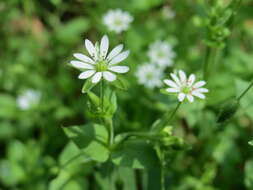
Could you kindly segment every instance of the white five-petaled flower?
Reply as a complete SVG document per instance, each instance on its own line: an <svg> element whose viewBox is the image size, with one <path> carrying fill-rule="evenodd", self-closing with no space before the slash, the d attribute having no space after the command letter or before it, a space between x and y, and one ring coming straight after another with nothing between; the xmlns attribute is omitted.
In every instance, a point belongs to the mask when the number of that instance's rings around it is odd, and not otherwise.
<svg viewBox="0 0 253 190"><path fill-rule="evenodd" d="M126 31L128 28L130 24L133 20L133 17L127 12L120 9L116 9L114 10L109 10L103 17L103 23L107 26L110 31L113 31L117 33L121 33L122 31Z"/></svg>
<svg viewBox="0 0 253 190"><path fill-rule="evenodd" d="M97 42L94 47L92 42L86 38L85 42L85 46L88 52L91 57L89 57L83 54L79 53L74 53L74 57L79 60L74 60L70 62L72 66L82 71L78 78L81 79L86 79L92 77L91 79L92 83L97 83L103 78L108 81L110 82L116 80L116 76L115 73L125 73L129 71L129 67L127 66L119 66L118 64L127 58L129 54L129 50L125 51L122 52L123 48L123 45L121 44L112 49L112 50L108 55L109 44L109 40L107 36L108 35L104 35L101 40L100 44Z"/></svg>
<svg viewBox="0 0 253 190"><path fill-rule="evenodd" d="M189 101L189 102L193 102L194 100L194 96L195 96L204 100L205 96L203 93L207 93L208 91L208 89L202 87L207 83L205 81L201 81L195 82L196 77L195 76L194 74L191 74L188 79L184 71L180 70L178 72L179 76L178 78L177 73L170 73L171 77L173 80L166 79L164 80L165 84L169 86L171 88L167 88L166 91L170 93L178 93L178 99L181 103L186 97Z"/></svg>
<svg viewBox="0 0 253 190"><path fill-rule="evenodd" d="M20 95L19 95L17 99L17 103L18 107L22 110L26 110L39 103L41 97L41 93L38 91L30 89L29 89L25 91Z"/></svg>
<svg viewBox="0 0 253 190"><path fill-rule="evenodd" d="M137 68L136 77L138 78L138 82L146 87L151 89L156 87L160 87L162 84L161 80L163 77L163 71L155 65L154 64L146 63L142 65L141 65Z"/></svg>
<svg viewBox="0 0 253 190"><path fill-rule="evenodd" d="M151 60L151 62L156 63L159 67L164 68L168 66L170 66L174 64L173 59L176 55L172 48L172 46L168 43L164 41L156 41L149 46L148 55Z"/></svg>

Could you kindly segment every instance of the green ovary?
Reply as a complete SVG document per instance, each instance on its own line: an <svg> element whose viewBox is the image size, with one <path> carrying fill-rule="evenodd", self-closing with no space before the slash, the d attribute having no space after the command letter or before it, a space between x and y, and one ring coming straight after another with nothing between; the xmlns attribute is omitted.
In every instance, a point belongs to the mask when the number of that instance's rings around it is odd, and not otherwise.
<svg viewBox="0 0 253 190"><path fill-rule="evenodd" d="M191 88L186 86L182 87L181 91L185 94L189 94L191 92Z"/></svg>
<svg viewBox="0 0 253 190"><path fill-rule="evenodd" d="M103 61L101 61L97 63L96 66L96 70L97 72L101 72L106 71L108 67L107 66L107 62Z"/></svg>

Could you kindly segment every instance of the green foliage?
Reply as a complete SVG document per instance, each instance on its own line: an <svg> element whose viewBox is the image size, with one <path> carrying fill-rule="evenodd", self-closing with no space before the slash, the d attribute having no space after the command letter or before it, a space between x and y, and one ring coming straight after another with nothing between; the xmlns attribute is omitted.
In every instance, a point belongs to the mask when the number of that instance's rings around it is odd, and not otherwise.
<svg viewBox="0 0 253 190"><path fill-rule="evenodd" d="M251 88L240 101L240 105L233 97L238 98L249 85L253 78L252 64L253 56L253 23L252 0L208 0L185 1L173 0L75 0L71 1L57 0L40 1L26 0L0 0L0 176L0 190L7 190L141 190L149 190L160 189L161 165L158 148L165 152L165 189L182 190L253 190L252 129L253 117L253 91ZM153 127L161 121L161 117L168 111L166 117L176 108L177 97L157 88L149 89L138 83L136 72L137 67L150 60L147 54L150 44L157 40L170 42L176 54L174 65L165 69L163 78L169 78L169 74L175 70L184 69L188 74L194 73L201 81L203 77L203 63L208 60L209 77L206 86L209 90L205 100L196 99L193 103L184 102L170 122L157 128ZM129 66L131 70L126 74L117 76L117 80L111 83L104 81L104 94L102 103L100 93L100 84L94 85L90 79L78 80L78 71L69 66L73 52L88 53L84 48L84 40L89 39L93 42L97 41L106 33L110 40L110 50L115 46L122 43L131 52L129 56L122 64ZM130 13L134 19L127 30L119 34L108 30L102 18L109 10L118 8ZM38 104L27 109L22 109L17 101L20 95L29 88L41 92L41 97ZM114 141L110 143L110 125L114 125ZM168 7L176 13L168 19ZM207 48L211 53L205 59Z"/></svg>
<svg viewBox="0 0 253 190"><path fill-rule="evenodd" d="M64 127L64 131L67 136L75 143L82 152L93 160L100 162L105 162L109 157L109 151L107 147L108 137L108 133L106 129L103 125L95 124L86 124L88 125L78 126Z"/></svg>
<svg viewBox="0 0 253 190"><path fill-rule="evenodd" d="M136 141L127 141L125 142L114 150L113 149L112 157L112 161L117 165L139 169L150 169L159 167L159 161L157 157L153 148L150 143L148 143L141 141Z"/></svg>

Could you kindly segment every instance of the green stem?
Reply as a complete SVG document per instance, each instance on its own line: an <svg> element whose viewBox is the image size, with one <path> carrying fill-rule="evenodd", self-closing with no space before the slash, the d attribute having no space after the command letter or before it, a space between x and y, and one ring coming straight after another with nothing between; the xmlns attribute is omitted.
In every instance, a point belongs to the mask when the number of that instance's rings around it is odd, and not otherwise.
<svg viewBox="0 0 253 190"><path fill-rule="evenodd" d="M114 141L114 130L113 123L111 119L109 119L108 122L109 138L108 137L109 141L108 143L111 147L113 145Z"/></svg>
<svg viewBox="0 0 253 190"><path fill-rule="evenodd" d="M158 132L171 121L178 110L182 102L178 102L177 106L176 107L173 111L173 112L170 111L165 113L157 124L156 123L154 127L153 125L153 127L154 130L152 131L156 131Z"/></svg>
<svg viewBox="0 0 253 190"><path fill-rule="evenodd" d="M243 98L244 95L250 90L253 85L253 80L251 83L242 93L237 99L238 101L242 100L240 99Z"/></svg>
<svg viewBox="0 0 253 190"><path fill-rule="evenodd" d="M175 109L172 113L168 119L169 120L164 121L166 122L165 126L166 125L171 121L178 110L182 102L178 102L178 103Z"/></svg>
<svg viewBox="0 0 253 190"><path fill-rule="evenodd" d="M217 49L213 48L212 48L208 46L206 51L205 60L204 58L203 74L203 78L206 80L208 80L210 73L210 65L212 64L214 66L216 61L218 60L216 60L217 54Z"/></svg>
<svg viewBox="0 0 253 190"><path fill-rule="evenodd" d="M104 108L104 82L102 78L100 85L100 94L101 106L100 104L101 108L103 114Z"/></svg>
<svg viewBox="0 0 253 190"><path fill-rule="evenodd" d="M161 162L161 190L165 190L165 171L164 162L163 164L164 160L161 160L162 164Z"/></svg>

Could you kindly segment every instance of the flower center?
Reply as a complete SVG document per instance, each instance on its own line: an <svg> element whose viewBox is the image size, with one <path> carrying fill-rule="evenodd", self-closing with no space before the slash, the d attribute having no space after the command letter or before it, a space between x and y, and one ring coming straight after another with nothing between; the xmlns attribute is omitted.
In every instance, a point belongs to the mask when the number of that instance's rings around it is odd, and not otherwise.
<svg viewBox="0 0 253 190"><path fill-rule="evenodd" d="M107 62L103 60L101 61L99 61L96 65L96 71L98 72L102 72L107 70L108 66L107 67Z"/></svg>
<svg viewBox="0 0 253 190"><path fill-rule="evenodd" d="M181 90L184 94L189 94L191 92L191 88L187 86L183 86Z"/></svg>
<svg viewBox="0 0 253 190"><path fill-rule="evenodd" d="M121 26L122 25L122 21L119 19L115 19L114 24L117 26Z"/></svg>

